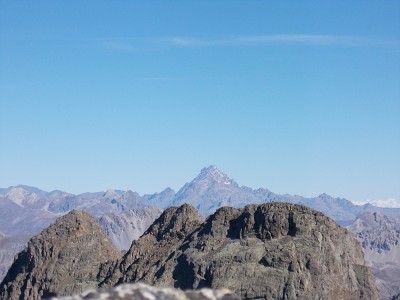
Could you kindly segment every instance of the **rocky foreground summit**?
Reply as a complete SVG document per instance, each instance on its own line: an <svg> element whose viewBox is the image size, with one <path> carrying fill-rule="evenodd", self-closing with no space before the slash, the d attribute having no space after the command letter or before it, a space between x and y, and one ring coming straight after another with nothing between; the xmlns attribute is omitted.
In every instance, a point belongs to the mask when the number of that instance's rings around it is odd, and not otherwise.
<svg viewBox="0 0 400 300"><path fill-rule="evenodd" d="M26 249L19 253L0 287L0 299L38 299L58 295L68 295L73 293L82 292L88 289L97 287L97 275L100 264L109 261L117 260L121 255L116 249L93 217L82 211L73 210L68 214L61 217L53 224L29 241Z"/></svg>
<svg viewBox="0 0 400 300"><path fill-rule="evenodd" d="M105 288L128 282L141 282L157 286L191 289L210 287L214 289L227 288L242 298L287 299L378 299L378 293L373 278L364 264L364 258L360 245L349 232L321 213L300 205L284 203L270 203L259 205L249 205L242 209L223 207L202 222L195 208L187 204L167 209L131 247L123 257L118 258L118 252L99 234L86 236L84 241L77 240L78 227L68 214L30 241L28 249L19 255L0 287L0 297L7 299L38 299L42 296L65 295L82 292L83 288L96 285ZM86 253L82 256L73 256L76 244L80 244L79 253ZM89 255L96 247L98 255ZM75 223L82 223L78 217ZM71 234L66 233L72 227Z"/></svg>

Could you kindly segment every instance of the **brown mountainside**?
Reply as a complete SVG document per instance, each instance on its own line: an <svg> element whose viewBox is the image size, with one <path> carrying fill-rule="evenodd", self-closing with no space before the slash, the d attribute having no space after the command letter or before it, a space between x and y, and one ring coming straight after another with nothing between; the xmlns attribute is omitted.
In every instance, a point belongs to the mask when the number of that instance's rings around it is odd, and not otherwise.
<svg viewBox="0 0 400 300"><path fill-rule="evenodd" d="M165 286L172 286L184 289L195 289L204 287L227 288L244 298L287 299L378 299L378 294L372 277L364 264L363 254L360 245L349 232L321 213L299 205L284 203L270 203L259 205L250 205L242 209L226 207L219 209L202 224L198 218L197 211L189 205L169 209L159 218L139 240L134 241L129 251L119 262L116 268L110 271L108 278L101 286L110 286L126 282L143 282L154 285Z"/></svg>
<svg viewBox="0 0 400 300"><path fill-rule="evenodd" d="M121 255L115 248L94 219L88 213L74 210L58 219L40 234L30 240L26 249L18 254L16 259L6 275L0 288L0 299L38 299L55 295L68 295L97 287L97 276L100 264L112 260L117 260Z"/></svg>
<svg viewBox="0 0 400 300"><path fill-rule="evenodd" d="M200 220L197 210L187 204L167 209L131 247L123 257L118 258L118 253L111 245L93 219L81 212L73 212L60 219L41 234L30 241L28 249L20 254L0 287L0 297L7 299L36 299L40 296L63 295L80 292L86 288L96 286L111 287L121 283L140 282L158 286L194 289L209 287L214 289L227 288L242 298L291 299L378 299L378 293L372 277L364 264L364 258L360 245L349 232L321 213L300 205L284 203L269 203L260 205L249 205L242 209L223 207L204 222Z"/></svg>

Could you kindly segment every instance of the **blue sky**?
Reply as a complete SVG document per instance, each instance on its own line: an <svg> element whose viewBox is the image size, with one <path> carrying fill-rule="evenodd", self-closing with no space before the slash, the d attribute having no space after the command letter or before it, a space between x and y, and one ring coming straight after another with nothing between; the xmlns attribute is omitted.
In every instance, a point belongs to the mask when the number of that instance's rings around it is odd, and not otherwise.
<svg viewBox="0 0 400 300"><path fill-rule="evenodd" d="M71 192L96 191L112 188L152 193L169 186L177 189L197 175L202 167L214 164L241 184L255 188L265 187L275 192L314 196L324 192L353 200L400 198L400 1L249 1L0 1L0 187L26 183L46 190L61 189Z"/></svg>

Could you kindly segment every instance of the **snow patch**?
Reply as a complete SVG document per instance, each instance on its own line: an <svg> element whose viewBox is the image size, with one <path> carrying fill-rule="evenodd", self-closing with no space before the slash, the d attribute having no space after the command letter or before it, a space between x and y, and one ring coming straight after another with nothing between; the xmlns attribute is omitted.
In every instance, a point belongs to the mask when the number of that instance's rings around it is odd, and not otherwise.
<svg viewBox="0 0 400 300"><path fill-rule="evenodd" d="M17 188L13 188L7 193L6 193L5 197L12 201L16 204L22 207L24 207L23 202L28 193L28 192L23 189L19 187L15 187Z"/></svg>
<svg viewBox="0 0 400 300"><path fill-rule="evenodd" d="M392 199L383 199L375 200L357 201L352 201L353 204L358 205L362 205L369 204L373 205L377 207L390 208L400 208L400 200L394 199L390 198Z"/></svg>

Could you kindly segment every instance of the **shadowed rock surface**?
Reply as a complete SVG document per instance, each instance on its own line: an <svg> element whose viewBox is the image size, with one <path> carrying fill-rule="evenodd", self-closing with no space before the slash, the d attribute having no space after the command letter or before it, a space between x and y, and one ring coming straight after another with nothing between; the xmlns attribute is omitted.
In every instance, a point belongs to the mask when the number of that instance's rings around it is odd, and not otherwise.
<svg viewBox="0 0 400 300"><path fill-rule="evenodd" d="M191 181L185 184L176 194L170 187L159 193L141 196L137 193L132 191L109 190L105 192L85 193L77 195L57 190L51 192L47 192L34 187L23 185L0 188L0 231L7 235L7 242L0 244L0 282L12 263L21 246L25 245L31 237L39 233L58 217L74 209L83 210L100 219L101 224L118 249L129 249L132 240L140 236L147 227L155 218L155 214L146 214L146 206L154 205L163 209L172 206L179 206L185 203L193 204L206 217L222 206L243 207L248 204L259 204L269 202L285 202L305 205L322 212L333 219L342 226L351 224L357 217L366 212L376 212L390 216L400 216L400 208L382 208L367 204L360 206L356 205L345 199L331 197L325 194L310 198L286 194L282 195L276 194L264 188L254 189L245 186L241 186L213 165L201 170L200 174ZM385 278L398 278L398 269L390 267L381 272ZM381 256L376 256L375 264L380 264ZM131 210L140 211L139 215L130 213ZM393 281L389 280L389 284L393 287Z"/></svg>
<svg viewBox="0 0 400 300"><path fill-rule="evenodd" d="M50 300L78 300L91 299L114 300L118 300L135 299L140 300L144 299L175 300L186 300L190 299L195 300L239 300L240 298L236 296L230 291L225 289L217 290L207 289L182 291L178 289L154 287L147 285L138 283L136 284L126 284L120 285L114 288L103 290L93 291L89 291L79 295L67 297L53 298Z"/></svg>
<svg viewBox="0 0 400 300"><path fill-rule="evenodd" d="M211 288L216 289L227 288L240 297L251 299L378 299L378 294L374 281L364 263L364 257L359 243L349 232L321 213L300 205L285 203L269 203L260 205L249 205L242 209L224 207L202 222L196 209L188 204L167 209L133 245L122 258L93 218L84 212L74 211L63 217L29 242L27 250L20 253L0 287L0 299L38 299L42 297L69 295L99 286L108 288L122 283L141 282L157 286L187 289Z"/></svg>
<svg viewBox="0 0 400 300"><path fill-rule="evenodd" d="M284 203L269 203L260 205L249 205L242 209L224 207L218 210L203 223L199 221L198 213L192 206L185 204L178 208L173 207L165 211L139 240L134 241L130 249L115 267L103 268L101 276L107 279L100 285L105 287L127 282L142 282L159 286L172 286L184 289L194 289L206 287L217 288L228 288L241 297L251 299L259 298L274 299L379 299L378 294L373 278L364 264L364 258L360 245L349 232L321 213L300 205Z"/></svg>
<svg viewBox="0 0 400 300"><path fill-rule="evenodd" d="M399 294L393 297L392 300L400 300L400 292Z"/></svg>
<svg viewBox="0 0 400 300"><path fill-rule="evenodd" d="M97 286L97 277L100 265L110 260L118 260L120 254L105 235L96 221L88 213L73 210L66 215L61 217L52 225L30 240L26 250L20 252L4 279L0 287L0 299L37 299L59 295L68 295L81 292Z"/></svg>
<svg viewBox="0 0 400 300"><path fill-rule="evenodd" d="M13 261L15 255L21 251L25 248L30 237L26 235L0 236L0 282L2 281Z"/></svg>
<svg viewBox="0 0 400 300"><path fill-rule="evenodd" d="M147 208L147 198L140 197L137 193L130 191L109 190L105 192L87 193L76 195L60 191L47 192L34 187L19 185L4 189L0 188L0 231L7 237L0 239L0 282L2 281L7 271L12 264L15 256L25 247L30 238L38 234L62 215L66 214L73 209L83 210L95 217L100 217L106 214L102 224L117 248L127 250L133 240L142 234L161 212L158 208ZM156 195L146 195L156 200L161 197L175 195L171 189ZM136 211L132 215L131 210Z"/></svg>

